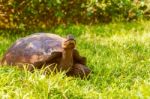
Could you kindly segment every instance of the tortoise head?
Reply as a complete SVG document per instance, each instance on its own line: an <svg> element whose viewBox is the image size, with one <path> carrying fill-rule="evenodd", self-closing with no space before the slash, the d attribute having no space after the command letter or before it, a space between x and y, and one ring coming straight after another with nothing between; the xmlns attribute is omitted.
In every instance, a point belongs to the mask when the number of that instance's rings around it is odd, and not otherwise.
<svg viewBox="0 0 150 99"><path fill-rule="evenodd" d="M69 34L69 36L68 34L66 40L62 43L62 47L65 49L71 49L75 48L76 42L73 35Z"/></svg>

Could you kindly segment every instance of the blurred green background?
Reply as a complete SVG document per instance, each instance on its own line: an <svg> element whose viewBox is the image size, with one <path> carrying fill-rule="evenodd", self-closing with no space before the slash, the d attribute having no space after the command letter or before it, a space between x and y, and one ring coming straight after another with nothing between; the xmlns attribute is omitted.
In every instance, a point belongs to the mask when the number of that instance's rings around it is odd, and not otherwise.
<svg viewBox="0 0 150 99"><path fill-rule="evenodd" d="M61 24L62 25L67 26L65 25L76 24L87 24L108 23L114 21L134 21L140 19L149 19L150 17L150 1L148 0L1 0L0 3L0 29L21 29L23 30L36 28L40 28L44 29L53 27Z"/></svg>

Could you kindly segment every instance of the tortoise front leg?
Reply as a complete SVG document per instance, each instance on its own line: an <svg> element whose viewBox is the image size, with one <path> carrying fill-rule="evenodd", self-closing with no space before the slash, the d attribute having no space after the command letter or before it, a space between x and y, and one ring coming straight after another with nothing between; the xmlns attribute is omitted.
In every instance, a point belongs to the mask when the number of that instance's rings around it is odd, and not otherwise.
<svg viewBox="0 0 150 99"><path fill-rule="evenodd" d="M76 50L73 51L74 63L79 63L85 65L86 65L86 57L80 56L78 51Z"/></svg>
<svg viewBox="0 0 150 99"><path fill-rule="evenodd" d="M73 76L83 78L88 78L90 73L91 73L91 71L87 66L80 64L76 63L78 64L74 64L73 68L67 73L67 76Z"/></svg>

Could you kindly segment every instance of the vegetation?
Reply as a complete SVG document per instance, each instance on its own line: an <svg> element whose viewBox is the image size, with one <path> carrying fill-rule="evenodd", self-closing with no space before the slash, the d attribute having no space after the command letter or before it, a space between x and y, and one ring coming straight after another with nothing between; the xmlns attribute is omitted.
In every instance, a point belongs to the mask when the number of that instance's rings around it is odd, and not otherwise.
<svg viewBox="0 0 150 99"><path fill-rule="evenodd" d="M62 36L66 36L68 33L72 33L76 37L77 41L77 49L79 50L80 54L87 57L87 64L90 69L91 67L92 73L89 79L85 79L83 80L79 78L67 77L64 72L60 73L47 75L43 75L43 70L37 70L33 73L13 67L7 66L0 66L0 97L3 99L61 99L97 99L101 98L108 99L129 99L150 98L150 28L150 21L148 21L150 18L150 4L149 0L0 0L0 59L13 42L20 38L36 32L50 32L55 33Z"/></svg>
<svg viewBox="0 0 150 99"><path fill-rule="evenodd" d="M150 3L149 0L70 0L19 0L1 0L0 3L0 8L1 6L0 13L0 28L7 29L9 28L14 29L28 29L40 27L41 28L49 28L55 25L62 24L67 25L71 23L77 24L81 23L84 24L90 24L102 22L107 23L113 21L113 20L118 21L132 21L143 18L143 17L150 18L150 6L149 8Z"/></svg>
<svg viewBox="0 0 150 99"><path fill-rule="evenodd" d="M42 32L53 32L63 36L66 36L67 33L73 33L77 40L77 47L82 55L87 57L88 61L88 65L93 71L91 75L90 79L81 80L80 78L66 77L64 73L52 74L46 76L42 74L42 70L31 73L27 71L23 71L13 67L0 67L0 96L3 99L19 99L64 99L97 99L101 98L108 99L108 98L115 99L136 99L143 98L145 99L150 97L150 35L150 21L136 21L138 22L124 23L110 23L106 25L105 24L89 25L84 25L80 24L76 25L67 25L69 26L61 25ZM36 29L31 31L21 31L16 34L15 35L15 31L9 30L0 30L0 55L1 57L8 47L17 39L21 37L40 30Z"/></svg>

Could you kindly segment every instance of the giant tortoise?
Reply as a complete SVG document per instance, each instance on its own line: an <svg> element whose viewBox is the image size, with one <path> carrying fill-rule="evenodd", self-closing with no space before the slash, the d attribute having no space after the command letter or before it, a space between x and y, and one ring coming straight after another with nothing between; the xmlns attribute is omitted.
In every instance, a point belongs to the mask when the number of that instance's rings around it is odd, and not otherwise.
<svg viewBox="0 0 150 99"><path fill-rule="evenodd" d="M66 75L67 74L69 76L78 76L82 78L85 77L87 77L91 71L86 65L86 58L79 55L79 53L75 47L76 43L76 42L73 36L71 35L69 35L65 38L59 36L55 34L49 33L36 33L20 39L15 42L7 51L4 55L2 59L2 64L6 64L10 66L17 66L21 68L23 68L24 64L28 64L28 68L26 68L30 71L33 71L34 69L35 68L40 69L44 66L49 68L51 70L57 69L57 71L67 71Z"/></svg>

